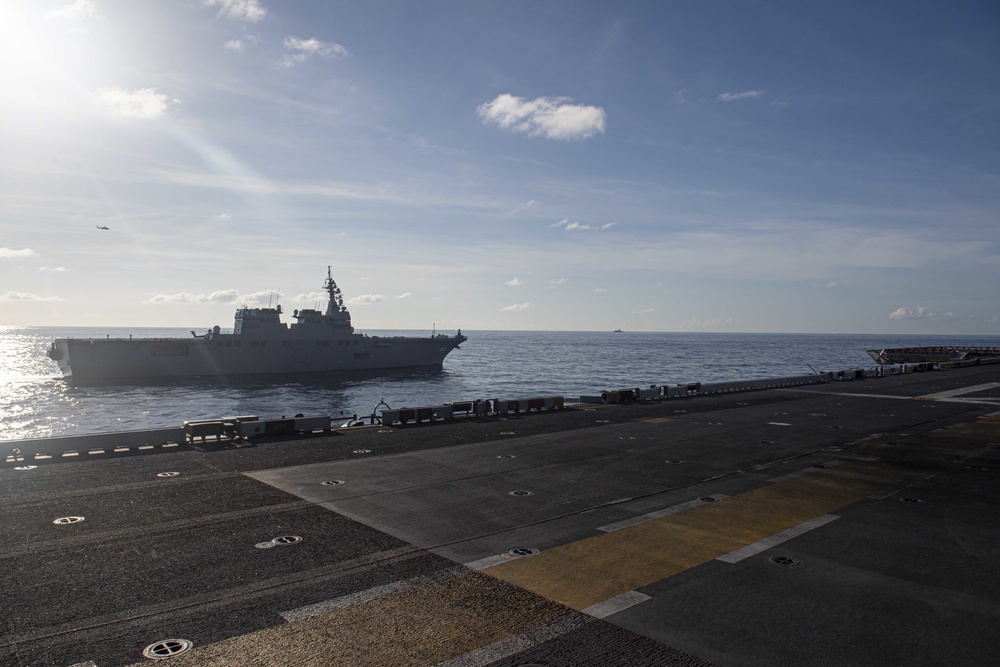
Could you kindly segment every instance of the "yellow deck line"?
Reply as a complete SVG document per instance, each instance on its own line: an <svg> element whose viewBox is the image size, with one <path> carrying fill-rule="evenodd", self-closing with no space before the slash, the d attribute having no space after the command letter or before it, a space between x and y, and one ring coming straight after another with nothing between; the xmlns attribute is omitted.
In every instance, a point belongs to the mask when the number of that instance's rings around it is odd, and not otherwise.
<svg viewBox="0 0 1000 667"><path fill-rule="evenodd" d="M901 478L881 472L871 465L852 463L771 485L665 517L561 546L537 555L514 560L481 571L578 610L650 584L861 500L876 490L899 482Z"/></svg>

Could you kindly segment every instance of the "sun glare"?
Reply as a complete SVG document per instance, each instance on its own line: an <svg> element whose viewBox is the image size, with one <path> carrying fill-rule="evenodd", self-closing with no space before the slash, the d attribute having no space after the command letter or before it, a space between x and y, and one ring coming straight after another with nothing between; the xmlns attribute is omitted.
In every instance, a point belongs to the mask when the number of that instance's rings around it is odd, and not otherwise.
<svg viewBox="0 0 1000 667"><path fill-rule="evenodd" d="M0 95L10 104L29 107L65 105L67 96L78 86L75 73L82 64L81 59L73 55L72 48L82 30L78 22L55 12L44 13L28 3L15 1L0 3ZM75 6L72 2L65 7Z"/></svg>

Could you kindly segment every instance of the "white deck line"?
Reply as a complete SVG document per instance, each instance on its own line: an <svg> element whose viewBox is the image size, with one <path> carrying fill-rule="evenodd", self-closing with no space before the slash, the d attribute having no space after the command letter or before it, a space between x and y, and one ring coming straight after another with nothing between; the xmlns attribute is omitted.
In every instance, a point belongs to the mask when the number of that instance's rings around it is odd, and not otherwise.
<svg viewBox="0 0 1000 667"><path fill-rule="evenodd" d="M308 605L279 613L287 622L291 622L305 619L325 613L346 608L368 601L384 597L416 587L446 580L454 577L466 571L462 566L455 566L432 574L419 576L368 589L351 594Z"/></svg>
<svg viewBox="0 0 1000 667"><path fill-rule="evenodd" d="M651 599L650 596L634 591L630 591L591 606L581 611L583 613L598 619L603 619L609 616Z"/></svg>
<svg viewBox="0 0 1000 667"><path fill-rule="evenodd" d="M736 563L742 560L755 555L782 543L840 518L838 515L826 514L781 532L763 539L719 557L715 560L731 563Z"/></svg>
<svg viewBox="0 0 1000 667"><path fill-rule="evenodd" d="M588 617L578 613L571 613L550 623L510 638L498 642L444 662L439 663L434 667L484 667L498 661L515 655L542 643L565 635L593 621Z"/></svg>
<svg viewBox="0 0 1000 667"><path fill-rule="evenodd" d="M709 501L697 499L645 514L604 525L596 529L603 532L612 532L653 520L703 505ZM730 496L723 494L713 494L705 497L711 497L717 500L722 500Z"/></svg>
<svg viewBox="0 0 1000 667"><path fill-rule="evenodd" d="M929 394L920 396L919 399L929 400L933 400L954 398L963 395L993 389L1000 387L1000 382L991 382L962 388Z"/></svg>
<svg viewBox="0 0 1000 667"><path fill-rule="evenodd" d="M809 474L820 472L824 468L818 468L814 467L810 467L766 480L770 483L778 483L786 481ZM833 460L822 463L828 468L841 464L842 460Z"/></svg>

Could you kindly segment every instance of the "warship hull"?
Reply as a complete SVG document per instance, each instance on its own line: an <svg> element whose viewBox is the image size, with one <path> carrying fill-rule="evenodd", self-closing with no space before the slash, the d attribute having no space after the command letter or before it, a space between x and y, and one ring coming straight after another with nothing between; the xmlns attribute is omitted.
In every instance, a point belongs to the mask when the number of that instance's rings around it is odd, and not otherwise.
<svg viewBox="0 0 1000 667"><path fill-rule="evenodd" d="M251 346L254 341L223 339L224 334L213 339L110 339L106 340L60 339L54 342L48 355L58 363L62 376L77 386L181 379L214 378L221 380L246 376L269 376L421 368L440 368L446 355L462 342L453 336L381 338L356 335L342 341L330 341L331 345L316 345L316 341L284 341Z"/></svg>
<svg viewBox="0 0 1000 667"><path fill-rule="evenodd" d="M233 333L223 332L217 326L201 336L192 331L192 339L56 339L51 346L47 355L57 363L64 377L77 386L122 383L134 384L189 379L216 379L223 381L243 377L316 374L358 371L381 371L395 369L440 368L445 357L467 339L460 331L455 335L434 334L424 337L381 337L355 333L341 293L328 271L324 287L330 295L326 313L311 309L293 311L296 323L288 325L281 321L282 307L252 308L245 306L237 310Z"/></svg>

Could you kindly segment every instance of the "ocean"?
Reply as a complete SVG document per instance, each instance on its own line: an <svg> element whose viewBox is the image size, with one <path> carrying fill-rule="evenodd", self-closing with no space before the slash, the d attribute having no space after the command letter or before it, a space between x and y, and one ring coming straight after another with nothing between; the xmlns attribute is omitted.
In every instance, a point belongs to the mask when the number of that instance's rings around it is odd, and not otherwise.
<svg viewBox="0 0 1000 667"><path fill-rule="evenodd" d="M413 407L484 398L523 398L560 395L570 402L605 390L700 381L704 382L800 375L818 371L873 367L865 349L921 345L1000 345L1000 336L946 336L844 334L783 334L586 332L463 331L470 339L447 357L442 370L357 376L332 376L306 381L232 382L197 382L148 387L126 386L74 388L61 379L57 365L45 356L52 339L70 337L190 337L190 328L0 327L0 440L181 426L184 421L236 415L256 415L263 419L295 415L367 416L381 400L393 407ZM430 335L429 331L358 330L373 335Z"/></svg>

